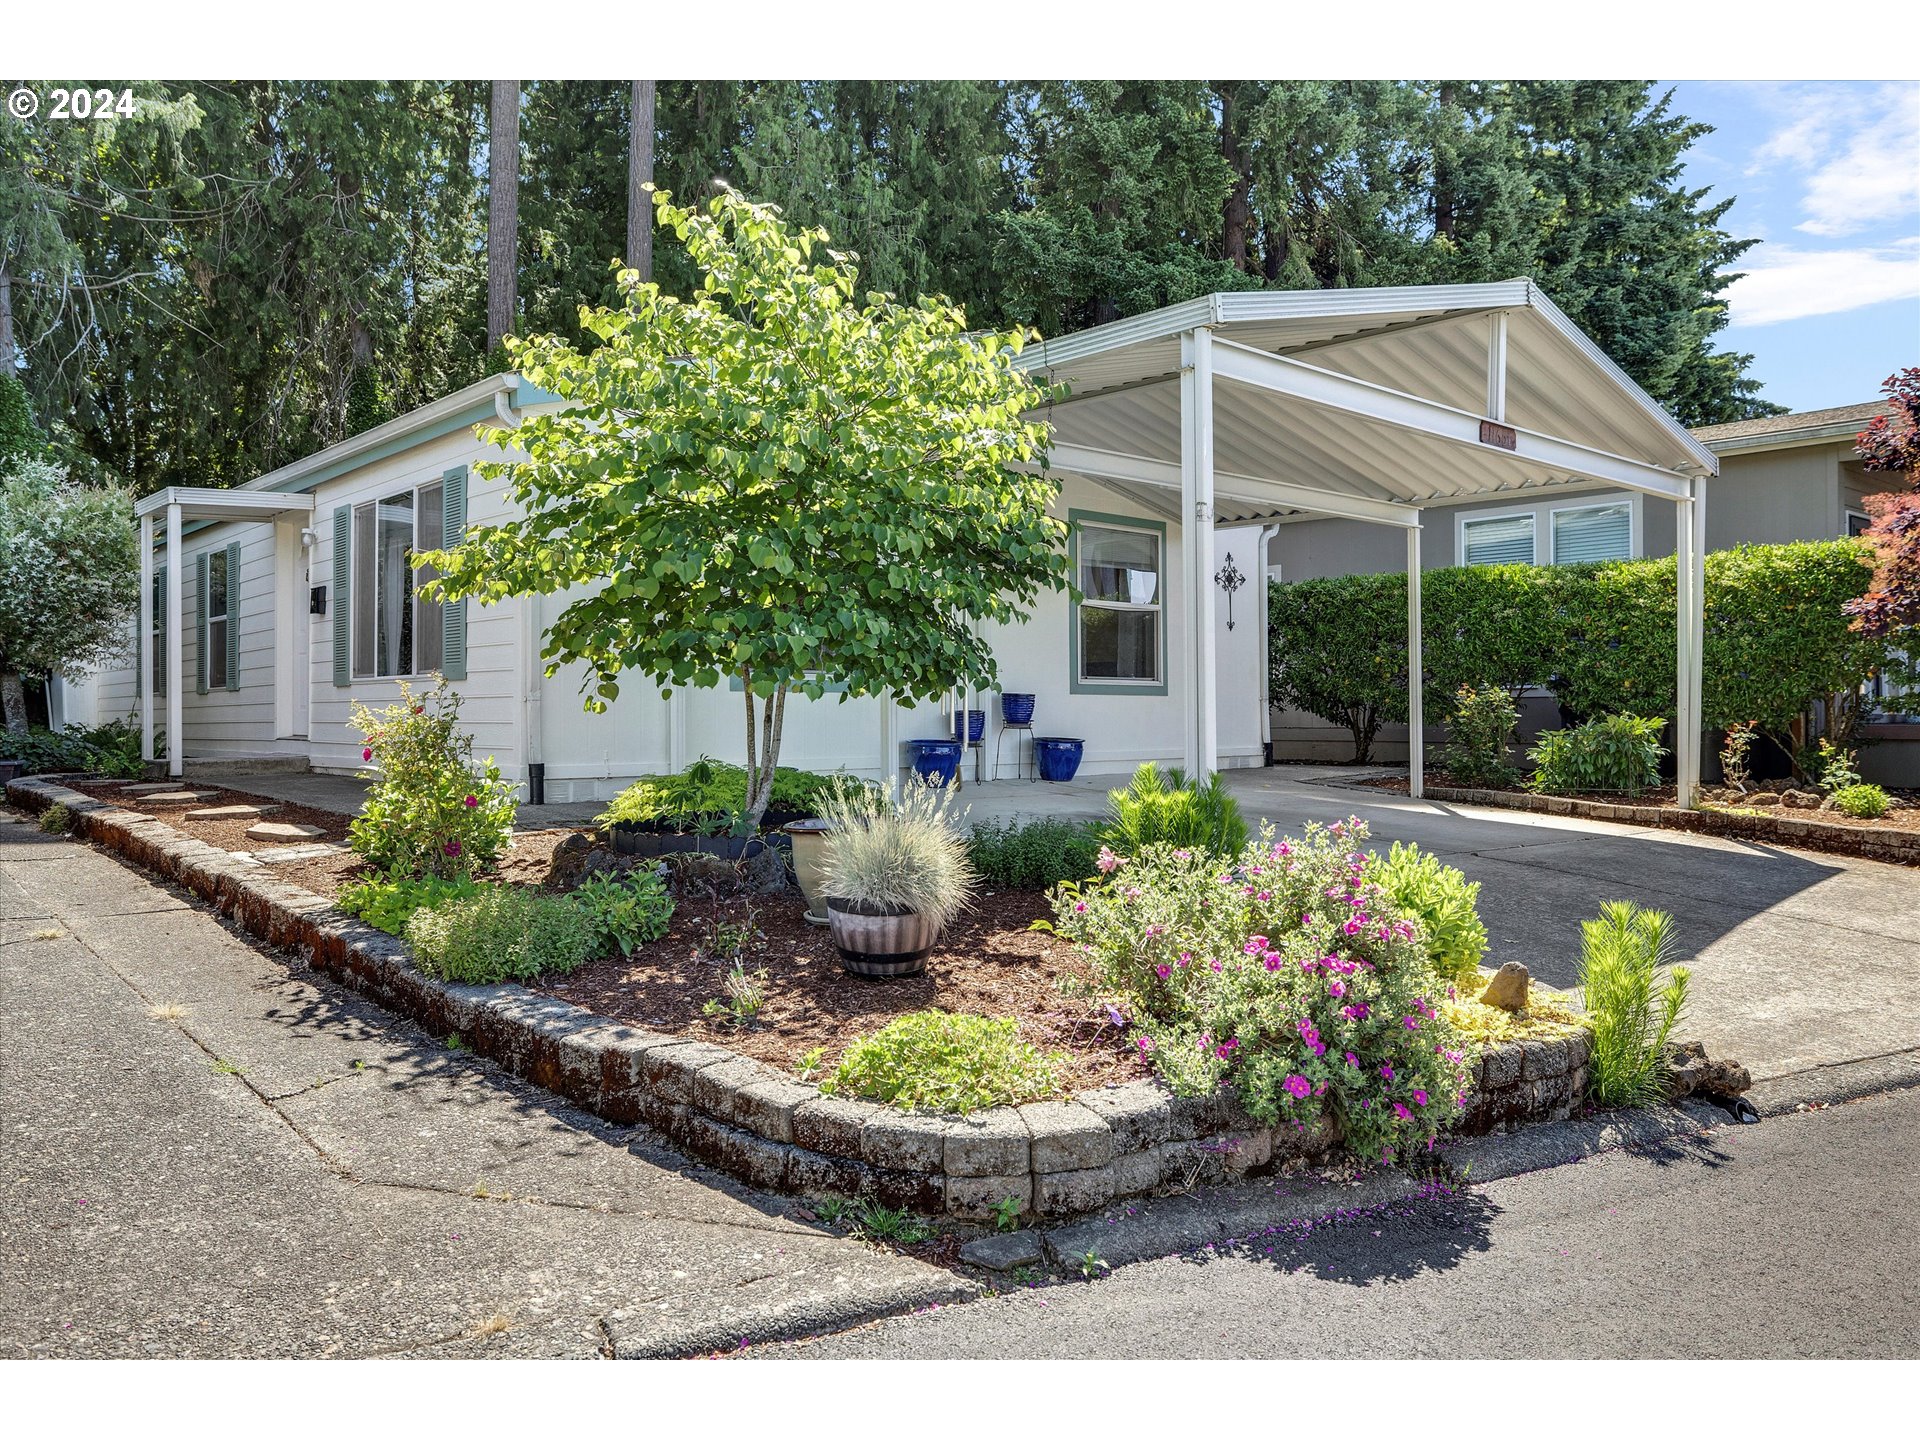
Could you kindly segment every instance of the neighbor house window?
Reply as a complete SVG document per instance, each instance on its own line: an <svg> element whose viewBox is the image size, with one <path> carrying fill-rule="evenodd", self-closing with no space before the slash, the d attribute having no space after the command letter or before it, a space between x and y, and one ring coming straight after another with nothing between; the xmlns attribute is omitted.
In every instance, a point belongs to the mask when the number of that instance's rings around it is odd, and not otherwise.
<svg viewBox="0 0 1920 1440"><path fill-rule="evenodd" d="M443 485L437 481L353 506L352 549L353 675L365 678L415 675L442 668L441 604L421 598L417 590L434 572L429 568L417 573L410 562L417 552L441 547Z"/></svg>
<svg viewBox="0 0 1920 1440"><path fill-rule="evenodd" d="M1531 513L1463 520L1461 525L1462 547L1461 562L1466 565L1495 565L1521 563L1532 564L1535 559L1535 519Z"/></svg>
<svg viewBox="0 0 1920 1440"><path fill-rule="evenodd" d="M207 556L206 670L208 687L212 689L227 689L228 631L232 622L228 600L229 594L228 556L225 550L215 550Z"/></svg>
<svg viewBox="0 0 1920 1440"><path fill-rule="evenodd" d="M1631 506L1627 501L1596 506L1558 509L1552 512L1552 562L1558 564L1632 559L1633 555Z"/></svg>
<svg viewBox="0 0 1920 1440"><path fill-rule="evenodd" d="M1076 519L1075 530L1078 585L1084 596L1076 617L1077 682L1098 686L1157 686L1162 684L1163 597L1162 584L1164 532L1161 527Z"/></svg>

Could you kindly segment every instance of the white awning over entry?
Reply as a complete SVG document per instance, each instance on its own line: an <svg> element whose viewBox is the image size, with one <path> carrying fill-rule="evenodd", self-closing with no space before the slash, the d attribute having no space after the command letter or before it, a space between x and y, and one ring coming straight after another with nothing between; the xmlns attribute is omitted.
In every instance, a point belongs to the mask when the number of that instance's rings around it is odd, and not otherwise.
<svg viewBox="0 0 1920 1440"><path fill-rule="evenodd" d="M184 760L183 703L183 568L181 552L182 525L187 521L278 520L289 515L310 515L315 504L310 494L265 493L203 487L169 487L137 501L135 512L140 524L141 585L138 682L141 710L143 759L155 759L154 672L155 598L153 588L156 519L164 524L167 589L163 633L167 636L166 733L170 776L182 776Z"/></svg>
<svg viewBox="0 0 1920 1440"><path fill-rule="evenodd" d="M1414 795L1422 786L1419 581L1420 512L1424 507L1603 484L1671 500L1679 509L1678 760L1681 804L1690 803L1699 774L1701 603L1705 478L1718 472L1715 457L1634 383L1527 279L1479 285L1217 294L1032 346L1020 357L1023 368L1064 390L1043 412L1052 427L1051 466L1109 484L1149 508L1181 521L1190 600L1185 631L1186 759L1190 772L1216 769L1213 655L1212 533L1215 526L1326 515L1396 525L1408 533L1411 768Z"/></svg>

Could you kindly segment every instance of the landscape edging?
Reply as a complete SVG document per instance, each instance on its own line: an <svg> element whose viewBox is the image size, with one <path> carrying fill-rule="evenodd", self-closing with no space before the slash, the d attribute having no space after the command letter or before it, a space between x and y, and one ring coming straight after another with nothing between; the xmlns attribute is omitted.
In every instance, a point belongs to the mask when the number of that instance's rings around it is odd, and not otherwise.
<svg viewBox="0 0 1920 1440"><path fill-rule="evenodd" d="M1423 786L1424 798L1689 831L1742 839L1766 841L1896 863L1920 864L1920 832L1872 829L1801 817L1801 812L1779 815L1745 815L1714 809L1681 810L1670 807L1433 784Z"/></svg>
<svg viewBox="0 0 1920 1440"><path fill-rule="evenodd" d="M839 1098L722 1046L624 1024L515 984L468 986L439 981L414 967L407 944L251 863L148 817L42 779L9 781L5 798L30 812L64 804L76 833L199 895L267 943L302 951L316 969L439 1035L457 1035L474 1051L616 1125L645 1123L706 1164L762 1189L806 1195L835 1194L973 1220L989 1219L996 1205L1018 1197L1023 1213L1056 1219L1096 1211L1117 1199L1216 1181L1326 1154L1339 1139L1330 1116L1313 1125L1261 1126L1224 1094L1190 1100L1145 1079L1056 1101L997 1108L962 1118L922 1115ZM1462 1131L1472 1134L1571 1113L1584 1078L1585 1037L1513 1043L1479 1056Z"/></svg>

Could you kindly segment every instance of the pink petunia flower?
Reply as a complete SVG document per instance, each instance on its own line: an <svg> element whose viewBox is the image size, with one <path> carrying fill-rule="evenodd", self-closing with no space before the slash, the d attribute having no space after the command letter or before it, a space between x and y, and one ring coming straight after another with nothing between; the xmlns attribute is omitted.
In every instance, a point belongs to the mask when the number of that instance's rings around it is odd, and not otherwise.
<svg viewBox="0 0 1920 1440"><path fill-rule="evenodd" d="M370 746L363 749L362 755L363 761L370 761L373 756L373 752Z"/></svg>
<svg viewBox="0 0 1920 1440"><path fill-rule="evenodd" d="M479 803L477 796L470 794L465 797L463 802L466 808L471 809L476 808Z"/></svg>

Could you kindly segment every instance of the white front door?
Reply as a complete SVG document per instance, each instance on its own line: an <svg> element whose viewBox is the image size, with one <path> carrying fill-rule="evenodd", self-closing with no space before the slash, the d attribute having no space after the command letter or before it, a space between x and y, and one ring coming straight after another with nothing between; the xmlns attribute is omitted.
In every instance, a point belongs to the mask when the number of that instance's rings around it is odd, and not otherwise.
<svg viewBox="0 0 1920 1440"><path fill-rule="evenodd" d="M310 649L314 618L310 613L311 576L310 561L313 547L303 547L294 574L299 583L294 599L292 650L292 737L304 739L308 737L311 682Z"/></svg>

